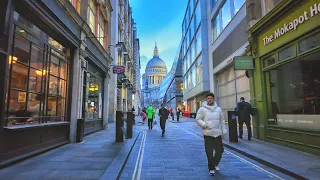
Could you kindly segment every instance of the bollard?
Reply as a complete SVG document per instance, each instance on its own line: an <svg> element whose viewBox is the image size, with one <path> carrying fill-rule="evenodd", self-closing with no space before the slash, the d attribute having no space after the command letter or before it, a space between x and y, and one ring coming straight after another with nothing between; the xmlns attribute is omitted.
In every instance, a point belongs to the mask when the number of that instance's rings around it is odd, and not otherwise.
<svg viewBox="0 0 320 180"><path fill-rule="evenodd" d="M77 125L76 138L76 142L81 142L83 141L84 125L84 121L86 120L82 119L77 119Z"/></svg>
<svg viewBox="0 0 320 180"><path fill-rule="evenodd" d="M123 115L124 115L122 111L116 111L116 142L123 142L124 140L122 129L123 125Z"/></svg>
<svg viewBox="0 0 320 180"><path fill-rule="evenodd" d="M237 120L235 111L228 111L228 118L229 134L229 142L238 142L238 138L237 125Z"/></svg>
<svg viewBox="0 0 320 180"><path fill-rule="evenodd" d="M126 133L126 137L127 139L131 139L132 138L132 134L133 126L134 116L133 112L127 112L127 118L126 125L127 123Z"/></svg>

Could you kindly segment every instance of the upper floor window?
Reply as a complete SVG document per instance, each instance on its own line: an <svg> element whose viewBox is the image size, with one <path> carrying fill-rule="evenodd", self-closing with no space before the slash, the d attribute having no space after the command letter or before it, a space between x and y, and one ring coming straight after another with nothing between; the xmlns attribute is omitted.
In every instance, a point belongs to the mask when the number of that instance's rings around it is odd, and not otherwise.
<svg viewBox="0 0 320 180"><path fill-rule="evenodd" d="M81 0L69 0L74 7L77 11L79 14L80 12L80 10Z"/></svg>
<svg viewBox="0 0 320 180"><path fill-rule="evenodd" d="M105 32L105 20L102 14L103 13L100 13L98 23L98 29L97 33L98 32L97 36L99 41L101 44L102 45L104 46Z"/></svg>
<svg viewBox="0 0 320 180"><path fill-rule="evenodd" d="M214 7L217 1L218 0L210 0L210 5L211 9Z"/></svg>
<svg viewBox="0 0 320 180"><path fill-rule="evenodd" d="M93 33L94 31L95 33L95 23L96 9L96 5L94 1L95 0L91 0L89 1L88 14L88 23Z"/></svg>
<svg viewBox="0 0 320 180"><path fill-rule="evenodd" d="M212 32L212 43L216 40L223 30L223 29L227 27L227 26L235 15L238 12L245 2L245 0L226 0L224 4L217 14L215 18L214 17L211 23L212 23L212 28L211 26Z"/></svg>

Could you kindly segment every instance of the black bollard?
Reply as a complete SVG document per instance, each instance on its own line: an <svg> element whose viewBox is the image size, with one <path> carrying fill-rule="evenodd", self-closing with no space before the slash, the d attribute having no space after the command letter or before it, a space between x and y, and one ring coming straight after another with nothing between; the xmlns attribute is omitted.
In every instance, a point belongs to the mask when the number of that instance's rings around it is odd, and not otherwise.
<svg viewBox="0 0 320 180"><path fill-rule="evenodd" d="M124 140L122 129L124 123L123 122L123 112L121 111L116 111L116 142L123 142Z"/></svg>
<svg viewBox="0 0 320 180"><path fill-rule="evenodd" d="M127 120L126 125L127 123L126 133L126 137L127 139L131 139L132 138L132 134L133 126L134 116L133 112L127 112Z"/></svg>

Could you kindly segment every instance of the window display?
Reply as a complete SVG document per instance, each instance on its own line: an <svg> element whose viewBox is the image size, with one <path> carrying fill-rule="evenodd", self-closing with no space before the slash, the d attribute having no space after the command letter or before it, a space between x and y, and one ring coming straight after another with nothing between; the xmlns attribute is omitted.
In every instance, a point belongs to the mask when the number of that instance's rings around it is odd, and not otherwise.
<svg viewBox="0 0 320 180"><path fill-rule="evenodd" d="M69 66L68 56L63 52L50 44L49 39L53 39L15 12L15 16L16 24L14 28L14 37L12 55L8 57L9 65L8 82L6 117L6 126L28 124L32 124L61 121L65 121L66 111L67 86L68 82L67 77L67 70ZM60 43L61 50L66 50ZM36 37L31 34L36 34L40 36Z"/></svg>
<svg viewBox="0 0 320 180"><path fill-rule="evenodd" d="M290 114L301 115L320 115L320 73L318 69L320 66L319 56L320 52L304 57L299 60L294 61L278 67L274 69L270 70L266 72L266 79L267 85L269 90L267 91L269 98L268 104L269 114L269 119L278 119L278 121L284 118L282 115ZM306 119L303 116L300 120Z"/></svg>

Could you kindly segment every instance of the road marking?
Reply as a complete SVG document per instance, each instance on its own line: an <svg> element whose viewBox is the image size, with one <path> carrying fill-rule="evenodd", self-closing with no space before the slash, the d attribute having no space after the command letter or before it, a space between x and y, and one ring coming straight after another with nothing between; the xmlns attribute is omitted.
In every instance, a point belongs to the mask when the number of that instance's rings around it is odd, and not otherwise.
<svg viewBox="0 0 320 180"><path fill-rule="evenodd" d="M255 167L256 169L261 170L279 179L284 180L286 180L282 178L264 169L259 166L244 159L239 156L235 155L237 154L232 153L229 151L225 150L227 153L235 157L241 161L245 162ZM198 137L200 136L180 126L174 124L174 125L179 127L185 131L197 137L197 138L204 139L200 137Z"/></svg>
<svg viewBox="0 0 320 180"><path fill-rule="evenodd" d="M137 179L140 180L141 175L142 167L143 160L145 147L146 141L146 131L144 131L145 133L145 138L144 138L142 150L140 158L140 162L139 166Z"/></svg>
<svg viewBox="0 0 320 180"><path fill-rule="evenodd" d="M138 166L140 160L140 156L143 145L145 141L146 135L146 131L143 131L143 133L140 146L138 153L138 154L134 170L132 177L132 180L133 180L135 179Z"/></svg>

